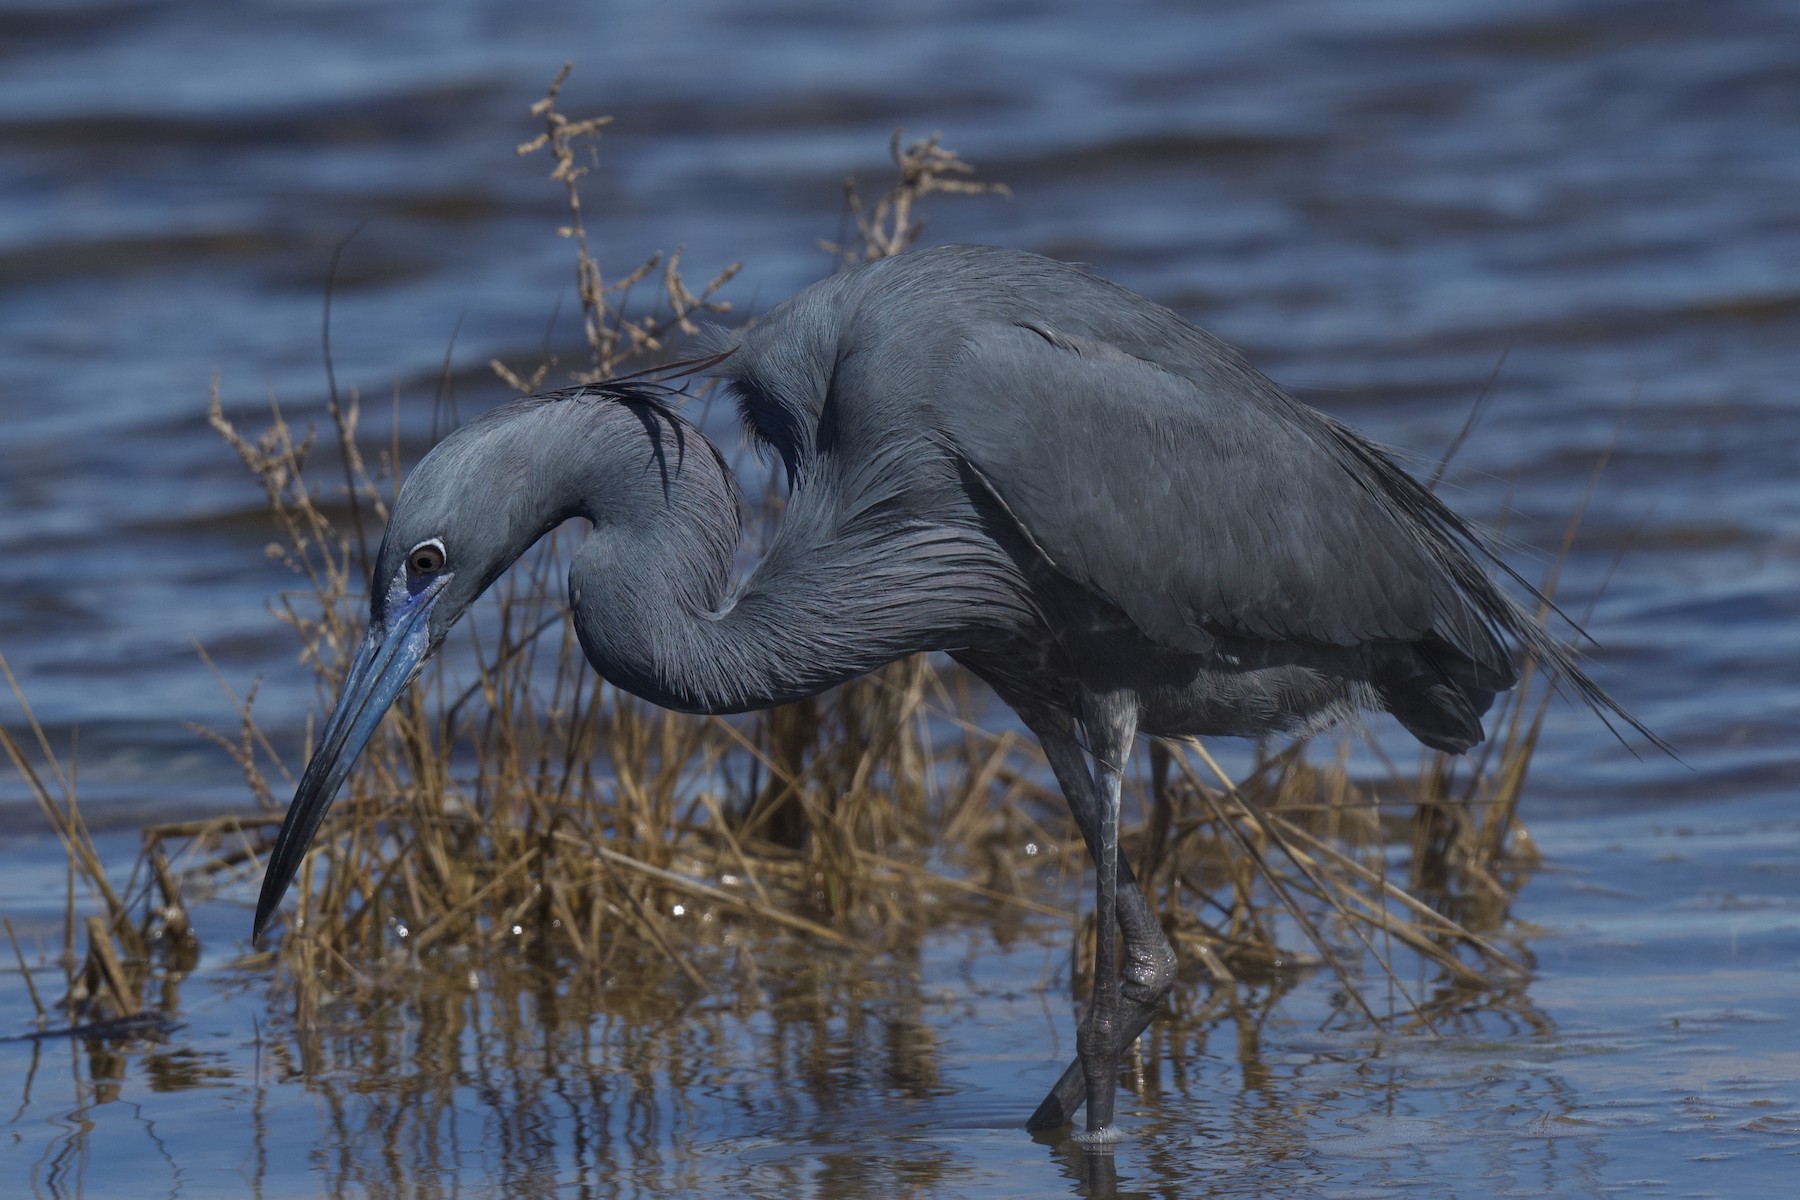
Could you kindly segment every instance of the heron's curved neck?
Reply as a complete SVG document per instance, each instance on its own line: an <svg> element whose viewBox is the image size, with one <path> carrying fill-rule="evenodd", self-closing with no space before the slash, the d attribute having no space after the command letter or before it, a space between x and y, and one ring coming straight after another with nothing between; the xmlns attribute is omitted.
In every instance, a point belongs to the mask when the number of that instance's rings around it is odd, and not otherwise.
<svg viewBox="0 0 1800 1200"><path fill-rule="evenodd" d="M585 453L578 512L593 521L593 532L571 563L570 592L577 633L589 661L609 681L652 702L681 711L723 713L766 707L809 696L912 652L956 648L970 629L996 586L968 566L953 534L924 522L881 526L845 520L841 494L828 504L801 493L791 499L779 535L750 575L735 588L730 581L741 538L735 485L714 451L690 425L667 416L607 439L604 453Z"/></svg>

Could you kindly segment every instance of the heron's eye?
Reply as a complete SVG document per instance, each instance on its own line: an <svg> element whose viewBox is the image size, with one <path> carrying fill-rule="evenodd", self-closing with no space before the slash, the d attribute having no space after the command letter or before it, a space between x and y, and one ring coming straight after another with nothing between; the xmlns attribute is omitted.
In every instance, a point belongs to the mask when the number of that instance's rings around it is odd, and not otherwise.
<svg viewBox="0 0 1800 1200"><path fill-rule="evenodd" d="M433 540L415 546L409 553L406 560L409 571L415 575L426 576L434 574L444 567L446 558L442 545Z"/></svg>

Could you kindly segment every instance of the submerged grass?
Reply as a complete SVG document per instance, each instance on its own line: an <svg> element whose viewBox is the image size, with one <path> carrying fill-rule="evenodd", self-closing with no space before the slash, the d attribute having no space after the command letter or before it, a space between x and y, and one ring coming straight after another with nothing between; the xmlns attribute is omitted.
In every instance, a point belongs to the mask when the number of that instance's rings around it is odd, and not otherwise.
<svg viewBox="0 0 1800 1200"><path fill-rule="evenodd" d="M975 682L945 661L919 656L812 700L741 718L694 717L660 710L604 684L586 667L561 597L566 542L554 535L471 614L457 649L437 658L366 748L299 876L271 948L242 961L285 982L303 1030L331 996L368 994L450 952L527 972L621 981L638 997L730 990L759 977L758 956L898 950L944 922L1071 921L1071 986L1084 987L1093 930L1066 916L1087 869L1084 850L1034 749ZM1287 966L1324 964L1341 975L1349 1003L1374 1020L1371 979L1401 997L1399 1009L1428 1024L1439 1005L1519 969L1499 941L1521 856L1517 809L1549 691L1522 685L1490 722L1496 735L1466 764L1435 754L1377 784L1352 776L1344 751L1318 764L1301 744L1262 750L1249 774L1233 783L1198 746L1155 750L1125 845L1187 968L1217 982L1273 979ZM81 820L74 787L8 674L36 753L0 730L0 744L68 851L70 896L61 957L34 970L13 944L28 983L54 969L64 980L57 1016L39 999L40 1021L75 1026L157 1010L148 983L194 953L181 892L244 892L268 850L294 776L256 722L252 690L236 730L208 734L243 770L255 812L149 828L130 884L115 890ZM271 406L268 427L251 434L225 414L214 390L210 422L263 487L276 536L269 552L293 571L297 586L274 606L327 702L336 693L362 630L366 549L385 520L398 454L364 442L357 398L331 399L333 488L318 485L320 446ZM669 349L698 312L723 312L731 265L695 294L681 280L678 255L653 257L609 284L593 261L579 192L580 152L606 119L570 120L555 107L566 69L533 112L546 130L519 152L547 149L567 197L588 356L577 380L607 379ZM895 134L896 185L870 204L846 185L857 242L826 247L845 263L899 252L917 235L917 201L930 193L995 191L933 137L904 148ZM509 386L535 391L555 367L549 357L527 369L493 364ZM658 302L634 316L625 301L661 268ZM780 496L770 484L762 508L765 531L779 518Z"/></svg>

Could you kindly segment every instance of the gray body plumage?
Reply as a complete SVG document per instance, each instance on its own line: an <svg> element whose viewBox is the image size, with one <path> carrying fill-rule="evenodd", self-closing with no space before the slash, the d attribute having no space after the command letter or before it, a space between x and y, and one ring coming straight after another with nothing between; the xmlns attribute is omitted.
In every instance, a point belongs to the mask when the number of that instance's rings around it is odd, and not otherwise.
<svg viewBox="0 0 1800 1200"><path fill-rule="evenodd" d="M1123 687L1140 695L1140 728L1155 735L1262 734L1312 728L1360 706L1389 709L1426 744L1457 752L1481 740L1480 714L1515 680L1514 645L1557 652L1479 565L1480 543L1459 519L1359 435L1289 398L1227 346L1163 308L1070 264L992 247L952 246L885 260L814 285L746 332L720 370L738 392L746 422L787 464L807 541L830 528L833 510L858 504L889 526L936 524L971 547L967 568L1010 581L1029 603L981 614L991 622L938 640L1019 706L1054 704L1076 713L1078 689ZM945 572L914 580L913 593L963 587L966 582ZM875 483L906 498L885 504L873 495Z"/></svg>
<svg viewBox="0 0 1800 1200"><path fill-rule="evenodd" d="M1078 1032L1079 1055L1031 1119L1034 1126L1063 1124L1085 1100L1090 1138L1109 1138L1118 1055L1151 1020L1174 977L1174 955L1118 852L1119 784L1136 735L1254 735L1309 729L1364 707L1388 710L1425 745L1458 753L1482 739L1481 718L1498 692L1515 684L1520 651L1537 653L1597 710L1619 710L1487 575L1497 564L1461 520L1359 435L1289 398L1226 346L1167 310L1076 267L1020 252L956 245L867 264L807 288L733 341L719 367L751 432L785 464L791 491L777 535L752 570L733 582L741 540L738 489L719 452L652 386L620 382L512 402L468 423L427 454L398 494L372 581L371 624L272 852L256 919L261 933L345 774L387 707L474 599L541 535L574 516L593 522L568 576L576 630L587 658L613 684L667 707L696 712L736 712L805 697L916 651L946 651L989 682L1037 735L1096 861L1097 927L1123 934L1123 964L1111 937L1097 939L1094 1001Z"/></svg>

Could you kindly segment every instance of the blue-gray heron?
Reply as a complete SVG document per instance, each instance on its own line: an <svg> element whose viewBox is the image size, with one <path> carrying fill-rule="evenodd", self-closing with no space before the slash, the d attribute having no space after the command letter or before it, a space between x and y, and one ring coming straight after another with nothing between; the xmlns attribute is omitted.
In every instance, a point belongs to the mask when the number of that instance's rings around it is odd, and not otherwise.
<svg viewBox="0 0 1800 1200"><path fill-rule="evenodd" d="M1007 249L952 245L867 264L810 286L738 337L717 369L735 393L750 432L781 456L792 492L779 530L753 571L733 581L741 530L738 488L721 454L651 386L607 383L506 403L451 433L411 471L394 505L371 583L370 625L273 848L255 919L261 935L349 768L386 710L472 602L532 544L570 517L593 523L569 570L569 596L579 640L594 669L616 686L667 708L732 714L806 697L917 651L944 651L989 683L1038 737L1097 865L1095 983L1072 1063L1029 1122L1034 1128L1066 1124L1085 1099L1090 1140L1110 1138L1119 1057L1150 1021L1174 979L1175 956L1117 848L1121 777L1136 736L1253 735L1310 730L1362 708L1388 711L1424 745L1456 754L1479 742L1493 697L1516 683L1518 654L1535 653L1592 707L1625 716L1537 623L1489 578L1497 563L1468 525L1364 438L1286 395L1227 346L1173 313L1075 266Z"/></svg>

